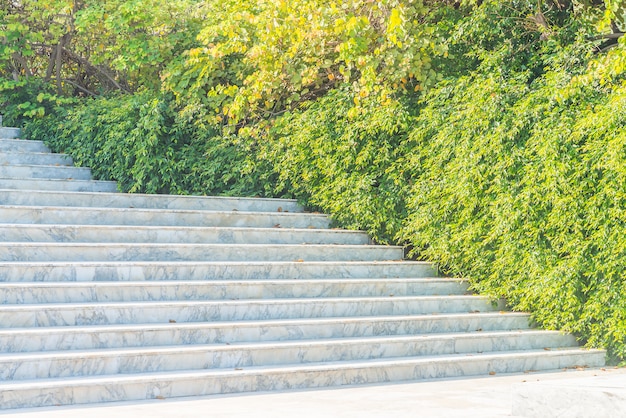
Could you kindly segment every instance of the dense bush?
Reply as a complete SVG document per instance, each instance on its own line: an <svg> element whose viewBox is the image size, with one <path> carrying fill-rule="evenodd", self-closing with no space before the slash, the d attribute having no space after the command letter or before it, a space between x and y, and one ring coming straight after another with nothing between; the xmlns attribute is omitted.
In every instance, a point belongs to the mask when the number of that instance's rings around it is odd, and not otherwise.
<svg viewBox="0 0 626 418"><path fill-rule="evenodd" d="M255 196L273 193L281 194L271 185L275 182L271 170L262 166L263 161L255 159L257 146L253 138L236 136L230 133L221 131L218 127L198 129L186 120L181 120L168 99L145 90L132 96L123 96L90 100L68 110L62 110L31 122L26 126L25 133L32 138L44 139L54 151L72 154L76 164L91 167L96 178L117 180L121 191L150 193L199 194L222 194Z"/></svg>
<svg viewBox="0 0 626 418"><path fill-rule="evenodd" d="M403 144L407 139L410 117L408 110L398 102L382 108L374 102L363 105L359 112L353 113L353 97L347 90L337 90L299 111L286 115L278 120L265 144L263 157L269 160L279 176L279 186L294 192L298 198L333 215L334 219L345 227L367 230L379 242L391 242L406 215L408 178L404 174L406 169L403 164Z"/></svg>

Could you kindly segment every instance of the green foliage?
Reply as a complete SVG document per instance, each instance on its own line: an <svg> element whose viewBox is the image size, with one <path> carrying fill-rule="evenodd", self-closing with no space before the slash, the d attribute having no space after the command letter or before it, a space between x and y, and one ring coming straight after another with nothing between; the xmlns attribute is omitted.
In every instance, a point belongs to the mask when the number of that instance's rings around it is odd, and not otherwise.
<svg viewBox="0 0 626 418"><path fill-rule="evenodd" d="M140 88L160 89L162 73L167 65L173 65L184 51L196 45L195 37L200 29L200 19L197 13L199 0L178 0L163 2L152 0L110 0L105 2L98 0L26 0L16 1L0 0L0 103L7 107L3 112L27 119L41 116L48 110L46 106L36 106L29 96L18 102L15 94L4 94L10 84L10 91L23 90L19 95L26 96L55 93L58 98L96 96L113 91L132 92Z"/></svg>
<svg viewBox="0 0 626 418"><path fill-rule="evenodd" d="M149 193L232 195L256 196L265 193L272 183L271 170L259 168L263 164L254 160L254 142L223 133L217 128L200 130L190 128L188 121L179 119L168 98L144 90L134 95L89 100L68 111L61 111L33 121L26 126L25 135L45 140L54 151L70 153L78 166L90 166L96 178L117 180L122 191Z"/></svg>
<svg viewBox="0 0 626 418"><path fill-rule="evenodd" d="M333 215L334 219L345 227L368 230L373 238L381 242L387 242L399 228L406 213L406 193L407 185L402 158L403 145L408 133L409 112L399 102L382 108L375 102L364 102L359 114L351 115L350 111L353 107L353 95L347 90L334 91L302 110L288 114L281 118L273 128L269 139L265 144L263 157L271 161L275 171L279 173L280 187L293 191L299 198Z"/></svg>
<svg viewBox="0 0 626 418"><path fill-rule="evenodd" d="M493 55L474 73L442 86L430 94L410 136L415 152L410 155L414 181L406 226L399 236L410 241L419 256L437 261L453 273L469 277L475 289L495 297L505 297L514 308L533 312L535 320L544 326L574 332L592 346L607 347L612 357L626 357L626 287L623 274L626 244L624 188L626 179L624 146L626 92L622 83L624 49L618 49L607 56L592 60L589 66L572 65L590 56L591 45L554 46L539 49L532 58L542 72L529 71L526 64L512 66L505 53ZM506 77L493 68L509 68Z"/></svg>
<svg viewBox="0 0 626 418"><path fill-rule="evenodd" d="M430 8L421 1L384 0L380 1L350 0L337 3L323 0L307 0L260 2L243 2L239 0L205 1L206 19L198 38L202 46L189 51L184 65L169 67L166 85L188 109L192 114L200 107L209 108L208 120L239 122L243 120L274 116L304 101L316 98L341 85L347 85L354 94L353 102L357 105L370 95L386 105L398 86L414 89L435 82L438 76L431 67L432 57L446 54L445 44L425 17L430 13Z"/></svg>

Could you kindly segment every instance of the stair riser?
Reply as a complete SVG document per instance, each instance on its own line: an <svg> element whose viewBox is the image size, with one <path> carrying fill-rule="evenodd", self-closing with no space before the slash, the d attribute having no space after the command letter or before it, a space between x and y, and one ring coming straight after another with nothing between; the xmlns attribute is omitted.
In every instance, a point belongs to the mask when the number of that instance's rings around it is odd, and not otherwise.
<svg viewBox="0 0 626 418"><path fill-rule="evenodd" d="M48 305L18 305L0 306L1 327L31 327L144 323L167 323L172 320L184 322L311 318L354 316L403 315L443 313L489 312L495 309L485 298L466 296L468 297L424 298L389 298L375 300L361 299L329 299L250 301L222 301L136 304L110 305L80 305L76 307L65 305L58 306Z"/></svg>
<svg viewBox="0 0 626 418"><path fill-rule="evenodd" d="M0 177L5 178L28 179L53 179L64 180L68 179L77 180L91 180L91 171L85 168L81 168L57 166L10 166L0 165Z"/></svg>
<svg viewBox="0 0 626 418"><path fill-rule="evenodd" d="M329 227L329 220L326 216L318 215L291 214L281 213L257 213L233 211L225 212L179 211L165 211L130 209L110 209L94 208L90 209L74 208L30 207L4 206L0 208L0 217L3 223L29 224L82 225L123 225L146 226L188 226L211 227L248 227L271 228L277 227L290 228L318 228L323 229Z"/></svg>
<svg viewBox="0 0 626 418"><path fill-rule="evenodd" d="M61 154L38 153L28 152L6 152L0 151L0 164L3 165L13 164L20 165L48 165L73 166L73 161L69 155Z"/></svg>
<svg viewBox="0 0 626 418"><path fill-rule="evenodd" d="M245 228L157 227L95 226L83 225L79 226L13 225L0 225L0 242L61 242L84 243L164 243L207 244L211 243L232 244L337 244L360 245L369 244L369 238L366 233L328 230L309 230L274 228Z"/></svg>
<svg viewBox="0 0 626 418"><path fill-rule="evenodd" d="M403 249L398 247L370 246L293 245L254 245L200 244L191 245L183 244L80 244L52 243L48 244L30 243L0 243L0 261L269 261L294 261L298 260L317 261L360 261L401 260L403 256Z"/></svg>
<svg viewBox="0 0 626 418"><path fill-rule="evenodd" d="M114 192L118 191L117 187L117 183L106 181L91 181L71 180L23 179L0 178L0 189L31 190L52 190L60 192L70 191L75 192Z"/></svg>
<svg viewBox="0 0 626 418"><path fill-rule="evenodd" d="M433 277L438 273L436 269L431 263L415 262L290 262L188 262L168 263L162 262L140 263L44 263L0 263L0 282L77 281L119 281L168 280L247 280L251 279L262 280L303 278L301 279L332 278L385 278L401 277L408 278Z"/></svg>
<svg viewBox="0 0 626 418"><path fill-rule="evenodd" d="M558 347L572 347L575 343L575 338L554 333L534 332L527 334L518 333L471 335L391 338L374 340L316 341L293 342L252 346L183 346L167 348L116 351L108 353L99 351L71 354L18 355L0 359L0 380L17 380L155 372L284 365L323 362L348 361L404 357L484 353L511 350L533 350Z"/></svg>
<svg viewBox="0 0 626 418"><path fill-rule="evenodd" d="M552 356L521 355L517 358L506 357L501 359L495 357L490 362L478 357L444 359L436 362L416 359L371 365L367 367L344 365L329 365L323 368L271 369L262 371L244 370L213 374L209 372L190 373L175 377L166 375L161 378L150 376L125 377L99 386L95 384L71 385L64 384L48 385L42 382L35 385L19 384L5 386L0 393L0 408L6 409L31 406L46 406L70 404L163 398L258 391L279 390L415 380L423 379L482 375L520 372L528 370L555 370L574 364L586 364L590 366L598 366L604 364L604 352L597 355L566 353Z"/></svg>
<svg viewBox="0 0 626 418"><path fill-rule="evenodd" d="M10 139L12 138L17 138L19 134L11 136L3 136L2 133L6 130L0 127L0 147L0 151L5 152L28 152L45 153L50 152L49 148L41 141Z"/></svg>
<svg viewBox="0 0 626 418"><path fill-rule="evenodd" d="M142 347L190 344L219 344L240 342L282 341L306 339L342 338L463 332L515 330L525 330L529 328L529 316L524 314L490 314L431 315L407 317L322 319L315 321L300 320L265 322L185 323L158 325L124 326L115 330L106 327L88 328L68 328L21 330L0 330L0 347L3 352L24 352L103 348Z"/></svg>
<svg viewBox="0 0 626 418"><path fill-rule="evenodd" d="M86 284L76 283L43 285L35 283L15 284L0 284L0 303L9 304L105 302L199 300L260 299L290 298L391 296L389 295L420 296L463 294L467 291L467 284L452 280L440 280L436 279L416 280L411 279L389 280L380 279L359 281L323 280L260 281L250 282L243 281L223 282L195 282L139 283L127 284L118 282L114 283L96 283Z"/></svg>
<svg viewBox="0 0 626 418"><path fill-rule="evenodd" d="M14 128L0 127L0 138L5 139L11 139L18 138L20 135L20 129L18 128ZM0 124L1 122L1 117L0 119Z"/></svg>
<svg viewBox="0 0 626 418"><path fill-rule="evenodd" d="M71 192L62 194L46 191L32 191L28 193L12 190L0 190L0 205L44 206L84 207L113 208L139 208L173 210L251 211L256 212L302 212L302 208L294 200L276 199L248 198L210 197L158 195L93 193L75 193Z"/></svg>

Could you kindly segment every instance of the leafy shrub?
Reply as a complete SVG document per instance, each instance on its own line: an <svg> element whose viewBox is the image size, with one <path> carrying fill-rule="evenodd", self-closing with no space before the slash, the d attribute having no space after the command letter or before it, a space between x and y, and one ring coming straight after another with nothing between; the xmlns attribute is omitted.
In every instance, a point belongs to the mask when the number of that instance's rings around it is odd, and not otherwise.
<svg viewBox="0 0 626 418"><path fill-rule="evenodd" d="M45 140L54 151L71 154L78 165L91 167L95 178L117 180L121 191L149 193L202 194L232 194L252 196L266 194L267 185L272 183L268 169L263 170L256 168L262 163L255 161L253 149L256 143L250 138L243 138L221 132L219 127L206 127L201 129L180 118L167 98L145 90L135 95L86 100L79 106L32 121L26 126L25 133L31 137Z"/></svg>
<svg viewBox="0 0 626 418"><path fill-rule="evenodd" d="M265 146L264 157L270 161L280 179L279 188L289 189L300 199L332 215L337 222L345 227L367 230L379 242L390 242L398 229L406 212L406 188L408 183L402 163L403 143L407 137L410 115L407 109L397 102L384 107L377 106L375 102L363 105L359 112L353 112L353 98L350 92L345 90L336 90L303 109L286 115L277 121Z"/></svg>

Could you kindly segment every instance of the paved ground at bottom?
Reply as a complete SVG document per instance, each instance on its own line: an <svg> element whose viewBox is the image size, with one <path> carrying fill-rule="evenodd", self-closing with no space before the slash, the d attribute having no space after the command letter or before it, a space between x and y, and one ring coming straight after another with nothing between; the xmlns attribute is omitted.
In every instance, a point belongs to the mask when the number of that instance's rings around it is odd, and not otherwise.
<svg viewBox="0 0 626 418"><path fill-rule="evenodd" d="M294 391L253 393L131 402L5 411L0 411L1 417L37 418L118 418L141 417L159 418L224 417L357 417L361 418L374 417L427 417L492 418L511 417L511 397L515 385L522 383L561 381L565 379L578 380L582 386L590 379L614 378L619 375L623 376L626 387L626 368L606 368L599 369L573 370L549 373L531 373L520 375L504 375L473 378L451 379L377 385L355 386Z"/></svg>

